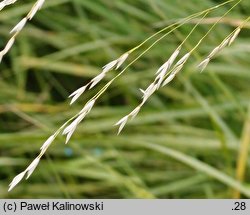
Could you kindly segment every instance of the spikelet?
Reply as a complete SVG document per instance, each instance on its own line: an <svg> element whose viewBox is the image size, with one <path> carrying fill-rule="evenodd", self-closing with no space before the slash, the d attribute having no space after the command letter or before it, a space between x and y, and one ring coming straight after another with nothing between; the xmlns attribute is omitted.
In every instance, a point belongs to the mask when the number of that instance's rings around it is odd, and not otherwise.
<svg viewBox="0 0 250 215"><path fill-rule="evenodd" d="M22 180L26 173L26 171L24 171L22 172L16 176L14 178L10 184L9 183L9 187L8 191L10 191Z"/></svg>
<svg viewBox="0 0 250 215"><path fill-rule="evenodd" d="M92 79L91 79L89 83L88 83L82 87L81 87L72 93L69 97L72 97L70 104L72 104L84 93L87 88L90 89L91 89L95 86L105 77L107 73L113 69L119 69L124 62L125 62L129 55L129 52L126 52L118 58L117 59L110 62L104 66L102 68L102 72L100 73Z"/></svg>
<svg viewBox="0 0 250 215"><path fill-rule="evenodd" d="M211 60L213 58L222 50L227 46L230 46L235 40L239 34L242 26L241 26L239 27L238 27L228 36L217 46L213 49L203 61L198 64L200 65L196 66L200 69L201 72L204 71L207 66Z"/></svg>
<svg viewBox="0 0 250 215"><path fill-rule="evenodd" d="M0 50L0 63L5 54L9 51L15 41L15 40L17 36L22 30L26 24L28 20L29 20L36 14L38 10L40 10L43 5L45 1L46 0L37 0L33 7L31 9L29 13L18 23L14 26L10 32L10 33L12 36L7 43L5 47L1 52ZM18 0L5 0L1 2L0 3L0 10L4 8L6 6L12 4L13 4Z"/></svg>
<svg viewBox="0 0 250 215"><path fill-rule="evenodd" d="M124 117L118 121L118 122L114 125L119 126L118 133L119 135L120 133L124 127L128 120L128 116L126 116Z"/></svg>
<svg viewBox="0 0 250 215"><path fill-rule="evenodd" d="M200 67L200 71L203 72L203 69L204 71L210 61L210 58L207 58L201 62L198 66L199 69Z"/></svg>
<svg viewBox="0 0 250 215"><path fill-rule="evenodd" d="M158 74L155 80L156 83L157 81L157 91L161 86L163 81L167 73L170 69L175 60L179 54L181 47L180 45L172 54L168 60L157 70L156 74Z"/></svg>
<svg viewBox="0 0 250 215"><path fill-rule="evenodd" d="M9 5L13 4L18 0L4 0L0 2L0 11L5 7Z"/></svg>
<svg viewBox="0 0 250 215"><path fill-rule="evenodd" d="M66 135L66 139L65 144L67 144L77 127L78 125L86 116L91 110L93 107L95 103L95 100L92 100L88 102L82 109L79 113L75 120L63 130L62 134L65 135Z"/></svg>
<svg viewBox="0 0 250 215"><path fill-rule="evenodd" d="M34 159L32 163L28 166L26 170L27 170L27 174L26 179L28 179L35 169L39 163L40 162L40 158L38 157Z"/></svg>

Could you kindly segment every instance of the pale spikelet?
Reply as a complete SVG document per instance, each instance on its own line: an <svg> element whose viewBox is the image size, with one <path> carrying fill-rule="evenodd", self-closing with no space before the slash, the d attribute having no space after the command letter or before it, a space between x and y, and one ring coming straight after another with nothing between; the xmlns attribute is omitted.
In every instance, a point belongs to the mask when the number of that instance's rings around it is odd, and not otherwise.
<svg viewBox="0 0 250 215"><path fill-rule="evenodd" d="M124 117L118 121L118 122L114 125L119 126L118 132L118 136L126 124L128 120L128 115Z"/></svg>
<svg viewBox="0 0 250 215"><path fill-rule="evenodd" d="M132 111L127 115L125 116L121 119L114 125L119 126L118 132L117 134L118 136L126 124L128 122L129 118L134 119L136 117L140 110L143 104L142 102L139 106L138 106Z"/></svg>
<svg viewBox="0 0 250 215"><path fill-rule="evenodd" d="M9 187L8 192L12 190L23 178L26 173L26 171L24 171L22 172L16 176L14 178L10 184L9 183Z"/></svg>
<svg viewBox="0 0 250 215"><path fill-rule="evenodd" d="M173 68L172 72L174 75L178 74L181 70L183 68L184 64L181 64L179 65L174 68Z"/></svg>
<svg viewBox="0 0 250 215"><path fill-rule="evenodd" d="M68 132L66 137L65 144L67 144L68 143L76 128L75 126L71 131Z"/></svg>
<svg viewBox="0 0 250 215"><path fill-rule="evenodd" d="M142 94L144 95L145 94L145 90L144 90L140 88L141 89L139 89Z"/></svg>
<svg viewBox="0 0 250 215"><path fill-rule="evenodd" d="M103 73L109 72L111 70L116 66L117 62L117 60L114 60L104 66L102 67L103 71Z"/></svg>
<svg viewBox="0 0 250 215"><path fill-rule="evenodd" d="M117 61L116 69L120 68L120 66L124 63L127 58L128 58L129 54L127 51L126 53L125 53L118 58Z"/></svg>
<svg viewBox="0 0 250 215"><path fill-rule="evenodd" d="M22 180L26 173L27 173L26 179L28 179L33 172L36 168L39 163L40 159L40 155L39 157L35 158L31 164L27 167L25 171L22 172L16 176L14 178L10 184L9 185L8 193L10 191ZM39 154L42 155L42 154L43 153Z"/></svg>
<svg viewBox="0 0 250 215"><path fill-rule="evenodd" d="M4 0L0 2L0 11L6 6L11 5L9 4L13 4L18 0Z"/></svg>
<svg viewBox="0 0 250 215"><path fill-rule="evenodd" d="M118 58L119 59L114 60L102 67L103 71L103 73L109 72L111 70L115 68L116 69L117 69L124 63L127 58L128 58L129 54L127 51L126 53L125 53Z"/></svg>
<svg viewBox="0 0 250 215"><path fill-rule="evenodd" d="M213 58L216 54L218 54L219 51L221 51L221 46L220 45L216 47L210 52L210 53L207 58L211 58L209 59Z"/></svg>
<svg viewBox="0 0 250 215"><path fill-rule="evenodd" d="M147 95L150 91L151 93L155 85L156 84L152 83L146 88L147 89L143 91L144 93L143 97L144 97L146 93Z"/></svg>
<svg viewBox="0 0 250 215"><path fill-rule="evenodd" d="M79 88L69 95L69 98L74 96L80 93L81 94L86 90L87 86L87 85L84 86Z"/></svg>
<svg viewBox="0 0 250 215"><path fill-rule="evenodd" d="M162 76L164 76L169 69L170 67L169 61L166 61L157 71L156 73L157 75L155 79L156 82L159 78L160 80Z"/></svg>
<svg viewBox="0 0 250 215"><path fill-rule="evenodd" d="M165 73L169 70L175 60L179 54L181 47L178 47L172 54L168 60L157 70L156 74L158 74L162 72Z"/></svg>
<svg viewBox="0 0 250 215"><path fill-rule="evenodd" d="M171 66L179 54L180 52L181 47L178 47L173 53L170 57L168 61L169 61L169 67L171 67Z"/></svg>
<svg viewBox="0 0 250 215"><path fill-rule="evenodd" d="M156 83L157 89L158 90L159 89L163 81L167 71L163 71L155 78L155 82L158 82Z"/></svg>
<svg viewBox="0 0 250 215"><path fill-rule="evenodd" d="M142 104L143 103L145 103L148 98L156 91L158 86L156 85L158 84L152 83L151 83L148 88L144 91L143 98Z"/></svg>
<svg viewBox="0 0 250 215"><path fill-rule="evenodd" d="M66 138L65 144L67 144L70 139L72 135L76 129L78 125L86 116L91 110L95 103L95 100L92 100L88 102L79 113L79 114L75 120L74 118L74 121L63 130L62 135L67 135Z"/></svg>
<svg viewBox="0 0 250 215"><path fill-rule="evenodd" d="M92 88L97 84L105 77L106 73L107 72L103 72L101 73L91 80L90 84L91 82L91 84L89 88L90 90Z"/></svg>
<svg viewBox="0 0 250 215"><path fill-rule="evenodd" d="M84 113L79 114L79 116L65 129L63 134L69 133L73 131L74 132L79 123L86 117L87 113L86 112Z"/></svg>
<svg viewBox="0 0 250 215"><path fill-rule="evenodd" d="M3 52L3 56L4 55L10 50L13 45L15 41L15 37L12 37L7 43L5 47L2 52Z"/></svg>
<svg viewBox="0 0 250 215"><path fill-rule="evenodd" d="M20 32L23 28L25 25L27 21L27 18L26 17L22 19L10 32L10 34Z"/></svg>
<svg viewBox="0 0 250 215"><path fill-rule="evenodd" d="M94 105L96 100L94 99L92 100L91 100L84 106L80 112L80 113L84 113L88 114L91 110Z"/></svg>
<svg viewBox="0 0 250 215"><path fill-rule="evenodd" d="M202 73L207 66L210 61L210 58L207 58L201 62L198 66L198 68L200 69L200 73L201 71Z"/></svg>
<svg viewBox="0 0 250 215"><path fill-rule="evenodd" d="M129 54L130 53L126 52L117 59L112 61L104 66L102 68L102 72L92 79L91 80L88 84L80 88L72 93L69 97L73 97L71 100L70 105L74 103L81 95L83 93L84 93L88 86L89 91L91 89L99 83L106 75L110 70L114 69L118 69L125 61L128 58Z"/></svg>
<svg viewBox="0 0 250 215"><path fill-rule="evenodd" d="M7 43L3 50L1 51L0 52L0 63L1 63L3 56L10 50L14 43L15 39L15 37L12 37Z"/></svg>
<svg viewBox="0 0 250 215"><path fill-rule="evenodd" d="M79 114L79 115L74 121L75 124L77 125L84 119L87 114L87 112L83 113Z"/></svg>
<svg viewBox="0 0 250 215"><path fill-rule="evenodd" d="M204 70L207 66L211 60L216 55L224 48L227 46L230 46L232 44L239 34L241 30L241 29L239 26L234 32L220 43L220 45L219 45L212 50L209 54L197 67L200 68L201 72L204 71Z"/></svg>
<svg viewBox="0 0 250 215"><path fill-rule="evenodd" d="M46 0L38 0L36 5L37 5L38 10L40 10L42 7L45 1Z"/></svg>
<svg viewBox="0 0 250 215"><path fill-rule="evenodd" d="M232 35L229 39L228 45L230 46L235 40L239 34L241 30L241 28L237 28L237 29Z"/></svg>
<svg viewBox="0 0 250 215"><path fill-rule="evenodd" d="M139 112L141 108L141 105L138 106L128 115L131 116L131 119L134 119L137 115Z"/></svg>
<svg viewBox="0 0 250 215"><path fill-rule="evenodd" d="M0 51L0 63L1 63L4 53L3 51Z"/></svg>
<svg viewBox="0 0 250 215"><path fill-rule="evenodd" d="M66 139L65 144L67 144L75 130L76 130L78 124L79 124L78 120L79 122L79 119L75 120L74 120L70 125L65 128L62 134L62 135L66 135ZM85 114L83 118L82 116L82 120L85 116Z"/></svg>
<svg viewBox="0 0 250 215"><path fill-rule="evenodd" d="M28 166L26 170L27 172L26 180L27 179L28 179L35 169L39 163L40 162L40 158L38 157L36 158L35 159L29 166Z"/></svg>
<svg viewBox="0 0 250 215"><path fill-rule="evenodd" d="M175 60L179 54L181 47L180 45L172 54L168 60L168 61L163 64L157 71L156 74L158 74L156 78L155 77L155 82L157 82L157 91L160 88L165 77L165 76L171 67Z"/></svg>
<svg viewBox="0 0 250 215"><path fill-rule="evenodd" d="M1 62L3 57L9 50L13 44L17 36L21 31L24 27L28 20L29 19L31 19L40 8L41 10L42 5L44 4L45 0L37 0L36 2L30 11L26 16L14 26L10 32L10 34L13 34L12 38L8 41L7 45L6 45L4 50L0 51L0 64ZM10 4L12 4L16 2L18 0L5 0L1 2L0 3L0 10L4 8L6 6Z"/></svg>
<svg viewBox="0 0 250 215"><path fill-rule="evenodd" d="M166 85L171 82L174 78L175 77L175 73L171 72L169 76L166 78L162 84L162 87Z"/></svg>
<svg viewBox="0 0 250 215"><path fill-rule="evenodd" d="M188 59L190 57L191 53L189 52L186 54L175 64L173 69L172 70L172 71L164 81L162 79L163 83L161 81L161 87L165 86L166 85L171 82L174 78L181 70ZM175 52L177 52L173 54L173 59L175 59L178 55L180 50L180 46L179 48L177 48Z"/></svg>
<svg viewBox="0 0 250 215"><path fill-rule="evenodd" d="M70 95L69 97L72 97L70 104L70 105L74 103L85 91L88 85L86 85L78 89L71 94Z"/></svg>
<svg viewBox="0 0 250 215"><path fill-rule="evenodd" d="M86 112L84 113L79 114L77 118L69 125L63 130L62 134L65 135L73 131L74 132L78 124L85 118L86 114Z"/></svg>
<svg viewBox="0 0 250 215"><path fill-rule="evenodd" d="M185 63L190 56L192 54L189 52L183 56L175 65L176 68L177 66L185 64Z"/></svg>
<svg viewBox="0 0 250 215"><path fill-rule="evenodd" d="M38 0L34 5L30 11L27 16L27 19L31 20L33 17L37 12L37 11L41 9L45 1L46 0Z"/></svg>
<svg viewBox="0 0 250 215"><path fill-rule="evenodd" d="M54 140L55 139L55 135L51 135L44 143L40 148L41 151L46 151L46 150L51 144Z"/></svg>
<svg viewBox="0 0 250 215"><path fill-rule="evenodd" d="M156 74L158 75L164 71L166 71L170 68L169 61L167 61L156 71L155 75Z"/></svg>
<svg viewBox="0 0 250 215"><path fill-rule="evenodd" d="M63 130L62 135L67 135L70 131L75 130L76 126L77 126L77 122L75 121L74 121L71 123Z"/></svg>
<svg viewBox="0 0 250 215"><path fill-rule="evenodd" d="M165 77L165 76L167 73L170 67L166 68L168 69L163 69L158 75L157 77L156 77L154 82L156 82L157 90L159 89Z"/></svg>
<svg viewBox="0 0 250 215"><path fill-rule="evenodd" d="M173 69L172 70L172 71L169 76L165 79L163 83L161 81L162 85L163 86L164 86L173 80L173 79L176 75L183 67L189 57L190 57L191 53L189 52L186 54L175 64Z"/></svg>
<svg viewBox="0 0 250 215"><path fill-rule="evenodd" d="M229 39L228 38L224 40L223 41L219 46L221 50L227 46L228 46L229 42Z"/></svg>

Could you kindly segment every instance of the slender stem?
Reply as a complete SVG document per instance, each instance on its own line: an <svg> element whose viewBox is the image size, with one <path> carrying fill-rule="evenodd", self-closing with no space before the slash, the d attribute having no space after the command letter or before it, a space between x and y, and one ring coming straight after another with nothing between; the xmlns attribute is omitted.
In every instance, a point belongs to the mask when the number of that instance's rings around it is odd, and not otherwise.
<svg viewBox="0 0 250 215"><path fill-rule="evenodd" d="M206 33L199 41L190 52L191 53L197 49L197 48L201 43L214 28L223 18L237 6L242 0L240 0L230 8L224 15L220 17L221 18L217 20Z"/></svg>
<svg viewBox="0 0 250 215"><path fill-rule="evenodd" d="M211 11L231 2L236 1L234 0L229 0L216 6L210 8L201 12L196 13L189 16L183 19L178 22L168 26L160 30L154 34L149 37L141 43L135 47L133 48L129 51L127 52L131 53L136 50L142 46L151 39L161 33L169 29L178 24L180 24L184 22L186 23L188 21L205 13L207 13L211 12Z"/></svg>

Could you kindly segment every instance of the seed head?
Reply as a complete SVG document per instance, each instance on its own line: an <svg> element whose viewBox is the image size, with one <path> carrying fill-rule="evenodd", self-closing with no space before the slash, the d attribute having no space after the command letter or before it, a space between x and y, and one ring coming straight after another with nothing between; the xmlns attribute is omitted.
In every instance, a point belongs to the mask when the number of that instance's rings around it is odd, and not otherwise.
<svg viewBox="0 0 250 215"><path fill-rule="evenodd" d="M115 125L119 126L118 132L118 136L124 127L128 120L128 115L124 117L118 121Z"/></svg>
<svg viewBox="0 0 250 215"><path fill-rule="evenodd" d="M10 32L10 34L20 32L23 28L25 25L27 21L27 18L26 17L22 19Z"/></svg>
<svg viewBox="0 0 250 215"><path fill-rule="evenodd" d="M128 58L129 54L127 51L126 53L120 56L117 60L117 64L116 69L120 68L120 66L124 63L127 58Z"/></svg>
<svg viewBox="0 0 250 215"><path fill-rule="evenodd" d="M27 170L26 168L27 174L26 179L28 179L35 169L39 163L40 162L40 158L37 157L27 168Z"/></svg>
<svg viewBox="0 0 250 215"><path fill-rule="evenodd" d="M210 58L207 58L201 62L198 66L198 69L199 67L202 73L203 71L207 66L210 61Z"/></svg>
<svg viewBox="0 0 250 215"><path fill-rule="evenodd" d="M82 87L73 92L69 97L72 97L70 104L70 105L74 103L85 91L88 85L86 85Z"/></svg>
<svg viewBox="0 0 250 215"><path fill-rule="evenodd" d="M235 40L239 34L241 30L241 28L238 28L233 34L230 38L228 43L229 47Z"/></svg>
<svg viewBox="0 0 250 215"><path fill-rule="evenodd" d="M15 177L9 185L9 187L8 192L12 190L23 178L26 173L26 171L24 171L22 172L16 176Z"/></svg>

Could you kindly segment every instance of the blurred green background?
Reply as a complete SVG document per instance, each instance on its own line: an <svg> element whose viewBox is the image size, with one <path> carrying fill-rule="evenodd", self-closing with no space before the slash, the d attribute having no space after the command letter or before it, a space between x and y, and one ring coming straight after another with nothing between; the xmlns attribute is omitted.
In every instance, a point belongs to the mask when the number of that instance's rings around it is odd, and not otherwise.
<svg viewBox="0 0 250 215"><path fill-rule="evenodd" d="M186 36L197 21L186 24L166 37L126 71L107 91L99 100L91 113L78 128L68 145L64 145L64 137L59 136L49 149L30 178L21 182L12 192L6 192L13 177L25 169L38 153L41 145L59 126L81 109L87 100L97 93L104 83L115 75L116 71L110 73L105 80L94 89L84 94L75 105L69 106L68 95L100 72L102 66L119 56L162 28L180 19L223 2L218 0L113 0L50 0L24 28L10 52L4 57L0 69L0 198L229 198L250 197L250 158L248 154L248 145L250 141L250 114L248 114L250 93L250 36L250 27L248 23L232 46L224 49L209 65L203 73L198 72L196 65L249 15L250 1L244 0L216 26L190 59L183 70L171 84L159 90L144 106L136 119L127 125L121 135L117 136L114 123L138 105L141 99L139 88L145 89L153 80L154 74ZM35 1L19 1L0 12L0 45L2 49L10 37L9 31L30 9ZM207 31L234 3L230 3L207 16L184 45L182 54L190 50ZM129 57L128 62L132 60L155 40L152 40Z"/></svg>

